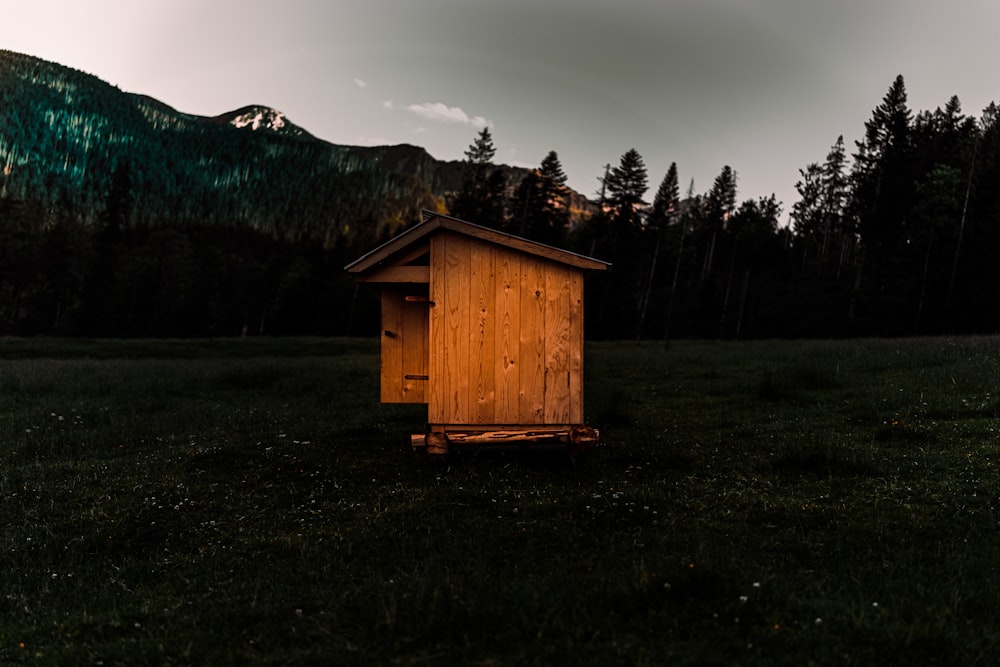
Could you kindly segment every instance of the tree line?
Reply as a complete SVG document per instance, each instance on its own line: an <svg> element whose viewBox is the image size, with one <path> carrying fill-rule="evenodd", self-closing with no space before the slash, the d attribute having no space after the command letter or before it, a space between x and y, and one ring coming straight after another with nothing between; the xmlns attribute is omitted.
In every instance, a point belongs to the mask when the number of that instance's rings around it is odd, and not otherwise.
<svg viewBox="0 0 1000 667"><path fill-rule="evenodd" d="M505 194L490 168L492 137L485 128L467 152L467 159L479 167L455 203L456 215L613 262L610 273L588 277L587 327L590 337L622 338L718 337L727 338L884 336L991 333L1000 330L1000 194L1000 113L994 102L977 118L965 115L956 96L934 111L913 112L908 106L904 78L895 78L851 152L840 135L823 160L802 167L788 226L780 224L783 204L773 196L739 201L735 169L724 165L706 194L696 192L692 181L682 195L679 168L673 162L649 201L649 176L640 153L632 148L602 175L597 212L579 225L569 226L560 198L566 181L554 152L512 192Z"/></svg>
<svg viewBox="0 0 1000 667"><path fill-rule="evenodd" d="M339 276L355 248L372 246L419 217L420 209L437 207L430 173L411 168L387 169L371 151L273 132L244 130L179 112L151 98L125 93L93 76L32 57L0 50L0 335L103 335L118 336L237 335L241 333L347 333L350 329L340 304L350 304L354 294ZM430 159L424 151L413 150L409 167Z"/></svg>
<svg viewBox="0 0 1000 667"><path fill-rule="evenodd" d="M788 226L781 224L783 204L773 196L740 201L736 169L724 165L706 193L697 191L675 162L653 185L639 150L630 149L600 175L600 190L582 216L555 150L533 170L515 170L496 163L490 128L476 135L461 164L448 164L449 181L461 175L453 189L441 189L442 167L422 151L341 148L321 142L212 126L156 103L95 85L94 77L0 51L0 65L18 73L0 82L0 335L183 336L261 334L365 335L379 325L375 291L355 286L342 267L417 220L423 207L612 262L612 271L587 275L586 335L618 339L821 337L993 333L1000 329L1000 265L994 259L1000 251L1000 113L993 103L977 118L965 115L956 97L934 111L910 111L902 76L894 81L852 147L838 136L824 158L802 168Z"/></svg>

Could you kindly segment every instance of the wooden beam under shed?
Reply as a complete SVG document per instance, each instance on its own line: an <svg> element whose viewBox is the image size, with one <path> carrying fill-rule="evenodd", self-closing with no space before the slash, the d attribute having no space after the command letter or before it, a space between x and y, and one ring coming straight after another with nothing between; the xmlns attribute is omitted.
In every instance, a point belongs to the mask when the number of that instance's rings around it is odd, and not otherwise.
<svg viewBox="0 0 1000 667"><path fill-rule="evenodd" d="M599 431L589 426L579 425L567 429L553 430L537 430L515 429L488 431L465 431L431 432L411 435L411 445L415 450L423 447L428 454L447 454L451 446L503 446L512 445L535 446L564 446L574 453L580 453L588 451L596 445L600 436Z"/></svg>

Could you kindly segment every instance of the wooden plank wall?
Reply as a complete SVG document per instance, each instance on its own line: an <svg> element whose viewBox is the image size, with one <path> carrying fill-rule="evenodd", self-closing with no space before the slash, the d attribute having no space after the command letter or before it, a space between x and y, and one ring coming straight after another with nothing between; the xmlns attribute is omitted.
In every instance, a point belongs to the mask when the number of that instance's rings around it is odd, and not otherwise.
<svg viewBox="0 0 1000 667"><path fill-rule="evenodd" d="M472 241L467 237L451 234L440 234L431 241L431 272L430 299L435 305L431 308L430 327L430 395L428 420L432 423L472 423L469 410L470 381L471 319L469 313L471 301L471 263Z"/></svg>
<svg viewBox="0 0 1000 667"><path fill-rule="evenodd" d="M400 331L402 327L402 312L403 294L397 289L383 287L381 294L381 322L382 326L381 343L381 359L380 400L384 403L402 403L402 337L397 335L390 335L385 332L395 333Z"/></svg>
<svg viewBox="0 0 1000 667"><path fill-rule="evenodd" d="M546 356L546 265L535 257L524 256L521 263L521 290L519 364L519 396L518 423L531 424L545 424Z"/></svg>
<svg viewBox="0 0 1000 667"><path fill-rule="evenodd" d="M429 297L432 304L429 315L429 381L427 389L428 415L429 423L441 422L448 412L446 408L448 390L447 371L450 354L446 342L447 338L446 333L445 272L446 264L443 258L447 251L446 239L442 239L432 244L430 268ZM434 261L436 255L439 261Z"/></svg>
<svg viewBox="0 0 1000 667"><path fill-rule="evenodd" d="M552 266L545 273L546 288L545 301L546 316L544 325L545 339L545 356L544 364L545 380L544 403L544 423L569 423L570 381L570 304L569 300L570 278L562 267Z"/></svg>
<svg viewBox="0 0 1000 667"><path fill-rule="evenodd" d="M470 335L470 373L469 420L474 423L494 423L496 410L496 321L494 277L495 246L472 242L470 249L471 282L469 315Z"/></svg>
<svg viewBox="0 0 1000 667"><path fill-rule="evenodd" d="M583 422L583 289L581 272L575 268L455 234L439 234L432 239L430 341L429 423L434 424L513 425L574 424Z"/></svg>
<svg viewBox="0 0 1000 667"><path fill-rule="evenodd" d="M569 394L570 398L569 419L569 424L584 424L584 388L583 384L584 368L584 285L582 272L578 270L569 270L569 312L571 325L569 332Z"/></svg>
<svg viewBox="0 0 1000 667"><path fill-rule="evenodd" d="M502 249L495 249L495 292L494 311L496 331L495 344L496 372L495 386L496 394L495 419L497 424L519 424L520 364L520 314L521 292L519 288L521 271L521 254Z"/></svg>
<svg viewBox="0 0 1000 667"><path fill-rule="evenodd" d="M428 375L428 306L426 301L406 301L406 295L419 295L419 289L385 287L382 291L381 303L382 315L380 400L385 403L426 403L426 387L429 381L418 378Z"/></svg>
<svg viewBox="0 0 1000 667"><path fill-rule="evenodd" d="M428 304L426 300L406 302L404 296L402 316L404 343L402 353L402 390L404 403L426 403L426 398L429 354L428 343Z"/></svg>

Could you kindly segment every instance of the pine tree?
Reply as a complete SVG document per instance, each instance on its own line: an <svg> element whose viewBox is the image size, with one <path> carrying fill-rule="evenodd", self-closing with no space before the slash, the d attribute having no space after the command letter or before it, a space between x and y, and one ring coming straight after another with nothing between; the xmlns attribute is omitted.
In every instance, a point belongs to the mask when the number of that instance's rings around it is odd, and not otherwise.
<svg viewBox="0 0 1000 667"><path fill-rule="evenodd" d="M608 196L607 203L612 209L612 216L617 226L637 227L641 222L641 209L648 203L642 199L648 187L647 180L647 170L641 155L633 148L621 156L619 165L612 169L606 178L606 184Z"/></svg>
<svg viewBox="0 0 1000 667"><path fill-rule="evenodd" d="M800 180L796 182L795 187L799 199L792 207L790 215L793 230L797 238L806 248L806 253L818 255L817 247L821 245L822 225L824 206L824 188L822 167L818 163L814 162L799 170Z"/></svg>
<svg viewBox="0 0 1000 667"><path fill-rule="evenodd" d="M484 127L470 146L465 152L466 163L470 165L470 171L452 206L454 215L474 223L498 229L505 228L505 211L506 179L502 170L492 165L496 150L489 128Z"/></svg>
<svg viewBox="0 0 1000 667"><path fill-rule="evenodd" d="M702 269L702 281L706 280L714 269L716 246L727 221L734 211L737 195L736 172L727 164L716 178L711 189L708 194L706 203L708 219L708 224L710 228L708 246L706 251Z"/></svg>
<svg viewBox="0 0 1000 667"><path fill-rule="evenodd" d="M677 210L679 203L679 189L677 168L676 161L669 166L668 171L661 182L654 197L649 222L650 226L657 227L662 224L669 225Z"/></svg>
<svg viewBox="0 0 1000 667"><path fill-rule="evenodd" d="M945 298L941 289L946 282L945 277L951 253L946 250L957 247L956 233L962 213L963 196L965 192L965 177L957 168L939 164L915 187L916 201L907 223L912 227L908 240L922 256L919 272L919 292L916 298L913 333L926 333L932 292L940 293L938 301L944 302Z"/></svg>
<svg viewBox="0 0 1000 667"><path fill-rule="evenodd" d="M846 174L846 153L842 134L831 148L823 164L812 163L799 172L802 178L795 186L800 198L792 207L791 216L794 232L804 252L803 261L815 261L817 274L823 278L829 271L829 265L836 261L835 272L838 276L848 259L848 252L853 246L851 233L847 226L845 207L849 196L849 185Z"/></svg>
<svg viewBox="0 0 1000 667"><path fill-rule="evenodd" d="M466 161L480 169L484 169L493 164L493 160L495 156L496 150L489 127L484 127L477 136L473 143L465 152Z"/></svg>
<svg viewBox="0 0 1000 667"><path fill-rule="evenodd" d="M730 330L737 339L744 334L745 326L751 319L748 314L754 284L772 280L771 276L779 272L782 261L784 242L778 232L778 220L782 207L773 193L770 197L744 201L729 219L726 231L731 243L728 274L721 307L720 333L724 335Z"/></svg>
<svg viewBox="0 0 1000 667"><path fill-rule="evenodd" d="M530 172L524 176L515 193L512 209L512 231L522 236L548 244L560 244L564 239L569 220L569 209L567 199L566 177L556 152L551 150L543 160L539 168Z"/></svg>
<svg viewBox="0 0 1000 667"><path fill-rule="evenodd" d="M643 222L645 202L643 196L647 189L647 171L641 155L633 148L622 155L618 166L606 169L602 182L602 211L592 218L589 232L592 236L592 254L609 259L615 267L614 271L600 278L603 285L597 311L597 321L605 334L617 337L633 335L641 306L645 262L643 256L646 248L641 237L645 229Z"/></svg>
<svg viewBox="0 0 1000 667"><path fill-rule="evenodd" d="M828 220L828 227L832 230L836 229L838 223L844 214L844 210L849 194L849 185L846 173L846 152L843 135L840 135L827 155L822 171L822 176L824 199L824 213Z"/></svg>
<svg viewBox="0 0 1000 667"><path fill-rule="evenodd" d="M907 202L908 175L906 166L910 145L910 127L912 115L908 107L904 80L901 74L895 80L879 106L873 111L872 118L865 123L865 139L856 143L858 151L855 155L854 169L852 174L854 198L852 204L859 223L859 232L872 259L879 259L892 252L894 245L900 241Z"/></svg>
<svg viewBox="0 0 1000 667"><path fill-rule="evenodd" d="M852 173L852 194L850 213L855 221L862 246L862 264L857 274L855 294L865 293L876 333L883 335L904 333L913 321L906 305L912 281L907 274L913 267L908 267L907 217L913 205L916 166L911 160L911 134L912 114L908 106L904 80L900 74L895 80L865 126L865 137L857 145ZM851 316L857 313L855 300L850 307Z"/></svg>
<svg viewBox="0 0 1000 667"><path fill-rule="evenodd" d="M920 292L916 297L914 329L922 333L952 331L955 320L952 305L955 287L963 264L962 257L969 249L965 241L966 227L976 174L981 134L975 119L964 117L958 97L953 95L944 106L931 113L921 112L914 123L911 162L915 164L913 204L907 218L907 243L914 255L917 248L925 248L919 269L909 269L912 274L920 273ZM963 293L975 292L989 279L979 274L963 285ZM919 255L911 260L911 264L920 261ZM972 216L977 217L978 210L974 207ZM972 305L972 311L983 309Z"/></svg>
<svg viewBox="0 0 1000 667"><path fill-rule="evenodd" d="M735 210L737 194L737 179L736 172L726 164L714 181L708 196L708 203L711 215L723 223Z"/></svg>
<svg viewBox="0 0 1000 667"><path fill-rule="evenodd" d="M674 161L670 166L654 197L652 211L650 215L649 223L656 236L653 249L645 291L642 301L638 330L638 337L642 335L654 282L661 249L667 229L677 212L679 205L679 188L677 166Z"/></svg>
<svg viewBox="0 0 1000 667"><path fill-rule="evenodd" d="M560 160L556 151L550 151L542 161L540 167L541 174L551 183L554 188L560 191L559 195L565 193L561 191L566 187L567 181L567 177L563 170Z"/></svg>
<svg viewBox="0 0 1000 667"><path fill-rule="evenodd" d="M677 291L680 281L682 265L685 258L685 247L689 228L692 226L693 219L697 217L702 205L700 196L696 195L694 178L692 178L687 189L684 204L678 214L679 239L669 288L666 312L666 323L664 329L664 340L670 339Z"/></svg>

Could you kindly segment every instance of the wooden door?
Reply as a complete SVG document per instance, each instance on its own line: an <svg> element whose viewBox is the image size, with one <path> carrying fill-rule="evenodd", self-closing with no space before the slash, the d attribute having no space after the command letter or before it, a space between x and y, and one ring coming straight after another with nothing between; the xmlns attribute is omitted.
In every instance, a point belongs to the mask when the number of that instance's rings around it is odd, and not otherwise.
<svg viewBox="0 0 1000 667"><path fill-rule="evenodd" d="M429 305L426 285L402 285L383 288L381 301L382 311L381 362L381 401L385 403L426 403L426 389L428 382Z"/></svg>

